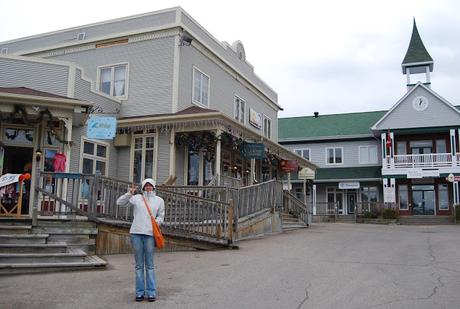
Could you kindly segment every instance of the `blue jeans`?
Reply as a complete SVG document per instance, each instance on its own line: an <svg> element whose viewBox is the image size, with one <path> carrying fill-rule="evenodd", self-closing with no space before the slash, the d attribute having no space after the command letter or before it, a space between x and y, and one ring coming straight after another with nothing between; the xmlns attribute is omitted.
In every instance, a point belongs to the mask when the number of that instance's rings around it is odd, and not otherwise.
<svg viewBox="0 0 460 309"><path fill-rule="evenodd" d="M140 234L131 234L131 241L134 253L135 258L136 288L136 296L144 296L145 294L148 296L156 296L156 289L153 257L154 251L154 240L153 236L146 235ZM145 280L144 280L144 264L145 266Z"/></svg>

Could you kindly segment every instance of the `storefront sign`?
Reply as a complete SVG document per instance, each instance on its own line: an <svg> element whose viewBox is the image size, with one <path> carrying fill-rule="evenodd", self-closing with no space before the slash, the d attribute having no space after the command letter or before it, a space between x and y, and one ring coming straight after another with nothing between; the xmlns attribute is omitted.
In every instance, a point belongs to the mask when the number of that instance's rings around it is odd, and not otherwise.
<svg viewBox="0 0 460 309"><path fill-rule="evenodd" d="M241 153L245 159L257 159L261 160L265 158L265 147L263 143L245 143Z"/></svg>
<svg viewBox="0 0 460 309"><path fill-rule="evenodd" d="M116 132L116 127L117 123L115 117L111 117L91 116L88 121L87 130L87 137L97 139L114 139Z"/></svg>
<svg viewBox="0 0 460 309"><path fill-rule="evenodd" d="M447 181L452 182L459 182L460 180L460 175L458 175L458 176L451 173L452 174L449 174L446 178Z"/></svg>
<svg viewBox="0 0 460 309"><path fill-rule="evenodd" d="M440 175L439 170L428 170L414 169L412 170L408 170L407 173L407 178L409 179L413 179L431 177L439 177Z"/></svg>
<svg viewBox="0 0 460 309"><path fill-rule="evenodd" d="M281 171L286 172L296 172L298 169L298 165L297 161L293 160L281 160L280 165L280 167Z"/></svg>
<svg viewBox="0 0 460 309"><path fill-rule="evenodd" d="M395 203L396 201L396 196L395 187L393 186L385 186L383 191L384 197L384 202L387 203Z"/></svg>
<svg viewBox="0 0 460 309"><path fill-rule="evenodd" d="M22 174L5 174L0 177L0 188L8 185L11 184L15 183L19 181L19 176Z"/></svg>
<svg viewBox="0 0 460 309"><path fill-rule="evenodd" d="M249 108L249 120L250 124L254 126L255 127L260 129L262 126L262 118L261 114L257 112L251 108Z"/></svg>
<svg viewBox="0 0 460 309"><path fill-rule="evenodd" d="M305 167L300 170L298 174L298 178L302 180L311 180L315 179L315 171L307 167Z"/></svg>
<svg viewBox="0 0 460 309"><path fill-rule="evenodd" d="M338 187L343 190L346 189L359 189L360 187L360 183L358 182L339 182Z"/></svg>

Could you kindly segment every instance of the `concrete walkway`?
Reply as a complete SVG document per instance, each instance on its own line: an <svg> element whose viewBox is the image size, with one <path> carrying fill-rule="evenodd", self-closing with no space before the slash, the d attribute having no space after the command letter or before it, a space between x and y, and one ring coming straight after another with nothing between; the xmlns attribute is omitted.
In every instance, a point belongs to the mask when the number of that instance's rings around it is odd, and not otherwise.
<svg viewBox="0 0 460 309"><path fill-rule="evenodd" d="M460 226L390 226L343 224L316 224L311 228L240 243L240 250L161 253L156 255L157 274L159 298L155 303L134 303L133 259L131 255L105 256L110 264L108 270L0 277L0 308L195 308L340 308L431 308L460 308Z"/></svg>

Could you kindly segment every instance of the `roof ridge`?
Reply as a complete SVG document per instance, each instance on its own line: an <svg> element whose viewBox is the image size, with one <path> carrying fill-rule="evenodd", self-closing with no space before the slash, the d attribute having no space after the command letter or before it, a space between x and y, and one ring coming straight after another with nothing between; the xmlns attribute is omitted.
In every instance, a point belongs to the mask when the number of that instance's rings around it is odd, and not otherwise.
<svg viewBox="0 0 460 309"><path fill-rule="evenodd" d="M325 114L321 115L321 114L316 118L319 118L328 116L347 115L357 114L374 113L382 112L386 112L389 110L378 110L376 111L371 111L357 112L345 113L329 114ZM279 120L283 119L302 118L315 118L315 116L294 116L290 117L285 117L279 118Z"/></svg>

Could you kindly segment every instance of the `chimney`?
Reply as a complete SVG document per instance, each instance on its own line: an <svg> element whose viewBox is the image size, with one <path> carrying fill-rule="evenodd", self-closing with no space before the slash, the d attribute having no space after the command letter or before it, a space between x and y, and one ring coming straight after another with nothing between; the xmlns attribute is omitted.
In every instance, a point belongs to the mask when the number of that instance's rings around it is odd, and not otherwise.
<svg viewBox="0 0 460 309"><path fill-rule="evenodd" d="M314 118L318 118L319 116L319 112L314 112Z"/></svg>

